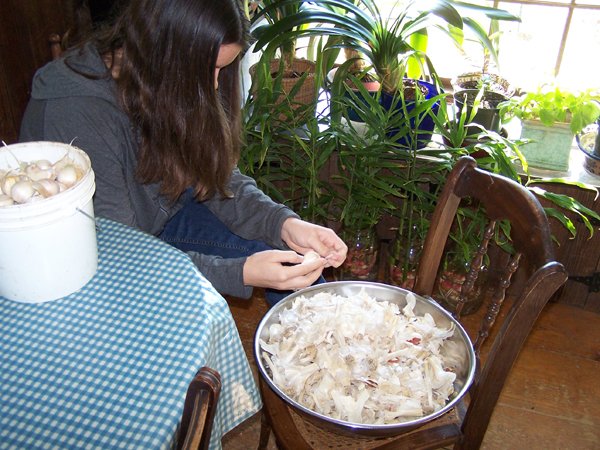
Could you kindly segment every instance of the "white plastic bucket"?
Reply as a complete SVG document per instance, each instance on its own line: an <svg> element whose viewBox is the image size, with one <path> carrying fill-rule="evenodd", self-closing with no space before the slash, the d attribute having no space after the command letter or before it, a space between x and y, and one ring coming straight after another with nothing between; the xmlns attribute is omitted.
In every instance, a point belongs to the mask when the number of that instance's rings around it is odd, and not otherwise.
<svg viewBox="0 0 600 450"><path fill-rule="evenodd" d="M0 297L24 303L38 303L62 298L80 289L93 277L97 270L98 254L92 197L95 191L95 179L89 158L82 150L67 144L51 142L31 142L0 147L0 169L5 170L18 167L18 161L27 163L43 159L54 163L67 155L84 173L83 177L73 186L53 196L31 203L0 207Z"/></svg>

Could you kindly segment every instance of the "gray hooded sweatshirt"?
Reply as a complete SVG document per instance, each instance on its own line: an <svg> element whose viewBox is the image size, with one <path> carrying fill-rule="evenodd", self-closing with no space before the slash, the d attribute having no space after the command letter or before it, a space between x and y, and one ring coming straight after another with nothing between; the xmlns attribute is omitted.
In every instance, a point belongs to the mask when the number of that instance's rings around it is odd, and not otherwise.
<svg viewBox="0 0 600 450"><path fill-rule="evenodd" d="M98 79L90 79L75 72L65 64L64 58L49 63L37 72L33 81L31 98L22 122L20 138L22 142L43 140L70 143L82 149L89 155L96 178L96 191L93 202L96 215L114 220L154 235L160 234L166 223L183 206L181 199L174 203L161 195L158 184L141 184L136 179L137 134L129 120L118 104L115 81L106 75L106 66L94 47L88 45L81 51L75 51L65 54L70 66L82 73L98 76ZM235 168L228 185L234 197L229 199L216 196L206 201L205 205L234 233L246 239L261 240L274 248L287 248L281 238L281 227L287 218L299 216L285 206L274 202L259 189L253 179L243 175ZM252 287L243 285L243 265L246 258L226 258L189 252L190 258L220 293L245 298L252 294Z"/></svg>

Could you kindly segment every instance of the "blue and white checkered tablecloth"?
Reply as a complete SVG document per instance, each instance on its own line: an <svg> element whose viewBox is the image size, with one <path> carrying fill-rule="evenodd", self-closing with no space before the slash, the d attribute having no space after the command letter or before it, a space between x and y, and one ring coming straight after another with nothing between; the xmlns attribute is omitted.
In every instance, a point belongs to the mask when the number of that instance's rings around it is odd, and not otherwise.
<svg viewBox="0 0 600 450"><path fill-rule="evenodd" d="M221 448L220 436L261 409L261 401L234 322L226 302L200 273L186 255L152 236L105 219L98 219L99 270L93 279L79 291L59 300L36 304L24 304L0 298L0 449L168 449L174 445L188 385L199 368L205 365L216 369L221 375L223 384L211 439L211 448Z"/></svg>

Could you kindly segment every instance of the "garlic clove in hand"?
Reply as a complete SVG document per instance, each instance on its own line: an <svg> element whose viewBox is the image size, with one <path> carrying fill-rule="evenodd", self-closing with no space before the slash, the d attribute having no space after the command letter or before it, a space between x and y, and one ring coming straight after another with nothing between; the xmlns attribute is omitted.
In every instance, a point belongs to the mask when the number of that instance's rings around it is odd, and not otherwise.
<svg viewBox="0 0 600 450"><path fill-rule="evenodd" d="M303 258L302 264L306 264L312 262L321 258L321 257L317 252L313 251L308 251L304 256L304 260Z"/></svg>

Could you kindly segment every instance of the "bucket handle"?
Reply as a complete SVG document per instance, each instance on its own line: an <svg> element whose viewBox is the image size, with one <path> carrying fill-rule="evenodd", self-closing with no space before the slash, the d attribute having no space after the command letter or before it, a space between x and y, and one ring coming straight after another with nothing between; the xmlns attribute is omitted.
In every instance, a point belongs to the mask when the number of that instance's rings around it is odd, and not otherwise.
<svg viewBox="0 0 600 450"><path fill-rule="evenodd" d="M100 227L96 219L81 209L77 207L76 210L88 218L94 223L96 230L96 231L100 231Z"/></svg>

